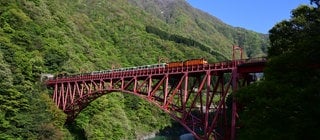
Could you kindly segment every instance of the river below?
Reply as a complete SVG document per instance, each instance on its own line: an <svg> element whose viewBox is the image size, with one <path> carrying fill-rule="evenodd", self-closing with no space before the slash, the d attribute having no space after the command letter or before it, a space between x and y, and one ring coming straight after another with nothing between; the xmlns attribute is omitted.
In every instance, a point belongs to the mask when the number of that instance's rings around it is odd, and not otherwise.
<svg viewBox="0 0 320 140"><path fill-rule="evenodd" d="M179 124L180 123L174 122L171 127L168 127L162 130L160 130L160 132L154 135L155 136L147 139L145 140L194 140L194 138L192 134L187 131L184 127Z"/></svg>

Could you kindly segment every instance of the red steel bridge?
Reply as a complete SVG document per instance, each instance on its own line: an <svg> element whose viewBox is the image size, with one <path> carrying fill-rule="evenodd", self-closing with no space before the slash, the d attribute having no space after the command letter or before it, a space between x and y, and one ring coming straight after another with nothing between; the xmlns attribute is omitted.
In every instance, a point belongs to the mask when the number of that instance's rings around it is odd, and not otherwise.
<svg viewBox="0 0 320 140"><path fill-rule="evenodd" d="M213 63L199 65L176 67L169 68L165 67L139 69L122 71L111 71L103 73L94 73L53 78L46 81L46 85L53 90L53 100L57 106L67 114L67 122L73 121L80 112L94 100L106 94L113 92L119 92L126 93L138 96L152 103L167 113L193 134L196 139L235 139L237 113L237 104L234 99L227 105L227 97L232 95L231 93L241 87L246 85L255 80L251 73L258 73L263 71L266 62L266 58L257 58L253 59L243 59Z"/></svg>

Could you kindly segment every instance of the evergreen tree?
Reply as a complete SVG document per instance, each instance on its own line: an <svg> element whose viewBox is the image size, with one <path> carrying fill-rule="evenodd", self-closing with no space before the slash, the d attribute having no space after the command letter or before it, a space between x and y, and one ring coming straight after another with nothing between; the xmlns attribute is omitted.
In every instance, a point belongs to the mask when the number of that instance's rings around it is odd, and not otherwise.
<svg viewBox="0 0 320 140"><path fill-rule="evenodd" d="M269 59L265 73L265 80L254 84L244 89L240 90L237 94L240 104L244 106L240 112L240 122L241 128L239 131L239 139L244 139L248 140L255 139L277 140L288 139L320 139L320 123L319 119L320 115L319 105L320 99L320 73L319 69L320 59L320 11L319 7L301 6L292 11L292 16L290 20L283 21L274 26L269 32L270 36L271 46L268 53Z"/></svg>

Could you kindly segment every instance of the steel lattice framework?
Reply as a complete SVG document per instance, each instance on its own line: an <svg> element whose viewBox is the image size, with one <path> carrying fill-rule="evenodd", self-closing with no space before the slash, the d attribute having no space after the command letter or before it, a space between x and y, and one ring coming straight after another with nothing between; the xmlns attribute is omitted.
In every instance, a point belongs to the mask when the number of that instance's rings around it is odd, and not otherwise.
<svg viewBox="0 0 320 140"><path fill-rule="evenodd" d="M263 58L247 60L238 60L185 67L144 69L125 71L112 72L99 74L90 74L65 77L47 80L46 85L53 88L53 100L57 106L65 112L68 116L67 121L73 121L80 112L94 100L108 93L115 92L120 92L132 94L140 97L152 103L170 115L175 120L179 122L198 139L234 139L235 135L237 114L236 101L231 101L229 105L226 100L230 93L251 82L253 79L250 73L262 72L266 59Z"/></svg>

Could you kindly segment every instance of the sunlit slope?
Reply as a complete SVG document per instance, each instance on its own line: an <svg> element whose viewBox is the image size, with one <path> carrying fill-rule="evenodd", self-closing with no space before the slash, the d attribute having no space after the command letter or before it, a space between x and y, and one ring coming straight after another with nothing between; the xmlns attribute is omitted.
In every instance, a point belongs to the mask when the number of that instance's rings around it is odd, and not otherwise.
<svg viewBox="0 0 320 140"><path fill-rule="evenodd" d="M227 56L231 56L231 45L239 45L245 48L248 57L256 57L260 56L265 55L267 47L269 46L267 35L261 34L241 28L236 28L228 25L224 23L220 20L215 17L192 7L184 0L155 0L151 1L147 0L128 0L134 5L139 7L149 13L159 18L163 21L168 24L170 28L168 32L181 35L188 38L195 40L211 48L216 51L221 52Z"/></svg>

